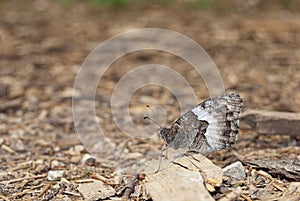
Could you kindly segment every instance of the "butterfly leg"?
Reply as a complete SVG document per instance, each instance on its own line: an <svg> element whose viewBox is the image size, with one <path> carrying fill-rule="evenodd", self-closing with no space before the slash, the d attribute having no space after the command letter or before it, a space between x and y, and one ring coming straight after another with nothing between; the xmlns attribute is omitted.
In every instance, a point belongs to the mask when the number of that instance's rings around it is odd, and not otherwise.
<svg viewBox="0 0 300 201"><path fill-rule="evenodd" d="M166 159L167 157L167 153L168 147L166 144L161 151L160 157L159 160L159 164L157 170L156 169L155 174L158 173L158 172L160 169L161 164L164 150L166 153Z"/></svg>

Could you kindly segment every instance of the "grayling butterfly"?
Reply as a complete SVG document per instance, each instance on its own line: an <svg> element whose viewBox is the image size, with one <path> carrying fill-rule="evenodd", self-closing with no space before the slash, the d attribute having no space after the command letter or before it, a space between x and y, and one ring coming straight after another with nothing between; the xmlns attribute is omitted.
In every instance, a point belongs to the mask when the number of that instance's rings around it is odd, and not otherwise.
<svg viewBox="0 0 300 201"><path fill-rule="evenodd" d="M201 103L186 113L181 116L172 124L170 128L161 127L157 130L159 134L167 144L167 147L171 147L175 149L182 148L186 149L189 152L206 153L229 148L236 141L238 133L239 123L238 118L242 108L242 100L240 96L234 92L230 94L226 94L209 99Z"/></svg>

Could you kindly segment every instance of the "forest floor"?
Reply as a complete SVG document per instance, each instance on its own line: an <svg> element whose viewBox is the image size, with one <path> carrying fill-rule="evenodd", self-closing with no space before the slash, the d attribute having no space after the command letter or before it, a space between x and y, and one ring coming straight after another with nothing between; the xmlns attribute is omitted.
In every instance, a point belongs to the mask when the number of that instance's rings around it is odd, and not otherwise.
<svg viewBox="0 0 300 201"><path fill-rule="evenodd" d="M186 35L201 45L213 59L223 80L226 91L237 91L243 98L244 110L248 109L293 112L300 112L300 13L290 8L277 7L260 9L255 7L237 7L235 11L209 11L176 4L172 5L159 3L155 4L139 3L132 6L96 8L81 2L71 3L60 3L56 1L1 1L0 6L0 189L0 200L84 200L84 190L78 186L97 180L101 188L105 185L106 191L96 195L98 199L118 200L125 195L133 200L151 200L151 197L143 187L144 175L139 175L131 193L126 190L135 175L124 173L119 167L112 167L91 158L77 135L72 114L72 96L74 83L80 67L90 52L102 42L117 34L137 28L160 28L172 30ZM217 200L224 198L235 189L239 189L235 200L299 200L300 194L299 174L300 160L300 145L299 136L266 134L260 134L250 129L241 129L236 143L231 149L208 154L207 156L214 164L223 167L242 159L247 179L233 183L225 180L223 185L210 194ZM187 63L168 53L147 50L143 52L135 52L117 60L104 75L101 81L103 85L97 89L96 102L96 114L106 133L110 133L114 136L122 135L114 124L109 104L111 95L119 79L136 66L151 63L157 63L173 67L184 76L194 89L199 102L208 98L209 94L203 82L195 82L194 71ZM155 86L142 88L133 95L130 104L132 114L140 118L149 110L146 105L161 105L167 110L167 125L171 124L180 114L179 106L174 96L166 90ZM156 143L151 140L137 139L132 142L118 136L128 150L160 150L162 142ZM274 168L268 168L272 161Z"/></svg>

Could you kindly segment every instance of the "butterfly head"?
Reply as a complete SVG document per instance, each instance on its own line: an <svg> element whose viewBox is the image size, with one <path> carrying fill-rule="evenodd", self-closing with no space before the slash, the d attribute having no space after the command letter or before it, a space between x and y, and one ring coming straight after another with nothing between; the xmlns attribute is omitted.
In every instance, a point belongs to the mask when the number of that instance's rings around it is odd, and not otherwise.
<svg viewBox="0 0 300 201"><path fill-rule="evenodd" d="M167 142L168 142L168 136L170 135L171 129L163 127L161 127L157 129L157 132L162 139Z"/></svg>
<svg viewBox="0 0 300 201"><path fill-rule="evenodd" d="M150 120L159 126L159 128L157 130L158 135L166 142L168 143L170 141L169 137L170 138L172 130L168 128L163 127L157 122L149 117L144 117L144 119L148 119Z"/></svg>

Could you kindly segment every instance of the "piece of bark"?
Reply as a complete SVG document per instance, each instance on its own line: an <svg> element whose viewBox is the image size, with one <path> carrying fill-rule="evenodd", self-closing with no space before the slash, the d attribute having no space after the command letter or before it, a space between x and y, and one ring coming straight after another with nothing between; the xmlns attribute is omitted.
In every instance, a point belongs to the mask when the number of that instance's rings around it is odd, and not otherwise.
<svg viewBox="0 0 300 201"><path fill-rule="evenodd" d="M124 188L124 192L122 198L124 200L130 200L130 196L134 191L135 186L138 185L138 176L139 176L138 174L134 174L132 179L131 180Z"/></svg>
<svg viewBox="0 0 300 201"><path fill-rule="evenodd" d="M0 102L0 111L3 112L9 109L13 109L21 107L22 101L23 101L22 98L16 98L18 99L7 100L9 101L4 101Z"/></svg>
<svg viewBox="0 0 300 201"><path fill-rule="evenodd" d="M246 159L247 158L241 159L243 163L256 168L265 169L267 172L276 176L281 175L287 178L292 180L299 181L300 179L300 160L296 159L283 158L279 159L274 157L269 157L271 158L266 158Z"/></svg>
<svg viewBox="0 0 300 201"><path fill-rule="evenodd" d="M101 181L92 179L90 183L82 183L78 184L77 190L81 193L85 200L90 200L88 201L104 199L109 197L115 195L116 192L115 189L110 186L105 184Z"/></svg>
<svg viewBox="0 0 300 201"><path fill-rule="evenodd" d="M264 134L278 134L295 136L299 136L300 134L300 113L270 111L248 110L241 114L240 121L240 127L243 129L250 129L256 131L257 133Z"/></svg>
<svg viewBox="0 0 300 201"><path fill-rule="evenodd" d="M185 156L177 159L172 162L165 160L162 161L161 167L158 173L154 173L159 163L158 160L149 161L146 165L144 171L147 177L147 181L145 184L147 190L154 201L184 201L193 200L198 201L205 200L210 201L214 200L210 194L207 189L207 185L211 187L216 186L220 186L222 182L223 173L221 168L213 164L210 160L199 154L195 154L197 155Z"/></svg>

